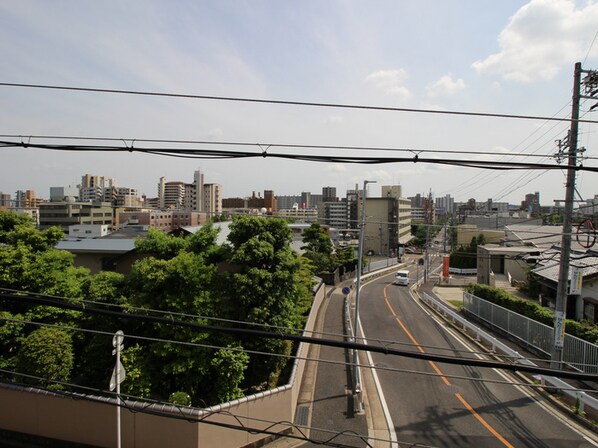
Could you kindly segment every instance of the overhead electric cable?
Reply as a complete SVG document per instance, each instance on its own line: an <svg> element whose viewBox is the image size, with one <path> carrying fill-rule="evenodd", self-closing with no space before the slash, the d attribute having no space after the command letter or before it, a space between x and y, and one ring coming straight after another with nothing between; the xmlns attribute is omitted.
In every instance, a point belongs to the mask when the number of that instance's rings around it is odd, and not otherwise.
<svg viewBox="0 0 598 448"><path fill-rule="evenodd" d="M572 121L567 117L549 117L526 115L473 112L429 109L413 108L405 108L378 106L356 105L336 103L314 102L283 100L262 99L256 98L187 94L146 91L66 86L0 82L0 86L69 91L147 96L208 100L265 104L318 107L346 109L403 112L485 117L553 121ZM578 122L598 123L598 120L580 120Z"/></svg>
<svg viewBox="0 0 598 448"><path fill-rule="evenodd" d="M535 163L499 162L484 160L470 160L442 159L420 157L418 149L411 152L418 153L413 157L380 157L323 155L319 154L292 154L268 152L264 151L260 152L226 151L207 149L151 148L89 145L52 145L32 143L0 141L0 146L32 148L63 151L90 151L113 152L134 152L172 156L182 156L201 159L210 158L226 158L230 159L241 158L274 158L318 162L329 162L361 164L408 163L425 163L497 170L561 170L562 166L558 165ZM571 168L579 171L598 172L598 167L578 166Z"/></svg>
<svg viewBox="0 0 598 448"><path fill-rule="evenodd" d="M469 376L441 373L434 371L429 372L379 365L362 364L358 363L357 368L382 370L394 373L404 373L431 377L456 379L478 383L527 387L533 389L549 389L554 390L555 386L537 383L519 382L483 378L479 376ZM227 350L234 352L242 352L259 355L268 356L342 366L346 366L346 362L319 358L313 358L306 356L288 355L236 348L234 347L216 346L192 342L180 341L168 339L155 338L126 333L127 339L154 342L162 342L189 347ZM110 338L114 336L113 332L94 330L40 322L36 322L12 318L0 317L0 321L5 321L60 329L64 330L103 335ZM572 387L556 387L560 391L574 390L579 392L594 393L595 389L583 389ZM488 352L463 351L441 347L442 350L451 350L457 352L463 352L473 355L479 354L488 356ZM505 361L518 362L520 358L501 356ZM525 358L529 361L546 362L546 359L532 358ZM594 366L594 364L576 364L576 366ZM403 345L413 345L409 344L387 341ZM380 342L380 340L370 340L370 342ZM80 388L87 386L75 385ZM427 346L417 346L423 348ZM568 363L562 361L564 365Z"/></svg>
<svg viewBox="0 0 598 448"><path fill-rule="evenodd" d="M251 329L245 329L230 327L205 325L192 322L177 320L161 317L125 313L91 307L37 294L30 294L26 296L4 292L0 290L0 299L8 300L23 303L24 299L30 304L44 305L85 312L85 313L109 316L116 318L131 319L149 322L166 324L190 328L205 332L211 332L286 340L297 342L307 342L320 345L345 348L379 353L434 361L443 363L509 370L536 373L558 377L583 380L598 381L598 374L592 374L534 367L523 365L507 364L491 361L475 359L458 359L446 356L417 352L407 352L402 350L392 349L382 346L375 346L359 343L341 341L321 338L317 338Z"/></svg>

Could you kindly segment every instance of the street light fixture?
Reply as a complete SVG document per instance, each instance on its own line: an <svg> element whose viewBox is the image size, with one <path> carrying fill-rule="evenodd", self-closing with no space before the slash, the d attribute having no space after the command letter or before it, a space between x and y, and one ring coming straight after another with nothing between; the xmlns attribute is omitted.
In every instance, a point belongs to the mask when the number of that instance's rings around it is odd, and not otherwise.
<svg viewBox="0 0 598 448"><path fill-rule="evenodd" d="M359 332L359 303L361 282L363 250L366 219L366 186L370 183L376 183L376 181L372 181L364 180L362 202L362 214L360 228L358 247L358 261L355 298L354 329L353 339L356 343ZM360 380L358 365L358 357L357 350L353 350L353 357L353 395L355 398L355 409L358 413L362 411L361 400L357 398L361 391Z"/></svg>

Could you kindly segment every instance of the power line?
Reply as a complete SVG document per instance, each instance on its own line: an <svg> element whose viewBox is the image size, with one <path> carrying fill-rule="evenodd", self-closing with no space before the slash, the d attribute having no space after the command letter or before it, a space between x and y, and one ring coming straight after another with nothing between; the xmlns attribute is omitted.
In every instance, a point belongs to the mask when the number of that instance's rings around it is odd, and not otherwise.
<svg viewBox="0 0 598 448"><path fill-rule="evenodd" d="M192 322L171 319L160 317L126 313L86 306L38 294L21 295L7 292L0 290L0 299L4 299L23 303L23 299L27 299L30 304L45 305L87 313L148 322L179 326L193 329L204 332L211 332L294 341L295 342L307 342L320 345L380 353L434 361L443 363L509 370L543 374L558 377L585 380L598 380L598 374L591 374L519 365L512 365L491 361L475 359L458 359L447 356L393 349L383 346L375 346L359 343L334 340L258 330L233 327L223 327L199 324Z"/></svg>
<svg viewBox="0 0 598 448"><path fill-rule="evenodd" d="M190 347L214 349L224 349L230 351L285 358L342 366L346 366L346 362L302 356L263 352L255 350L249 350L232 347L216 346L191 342L149 337L126 333L127 339L155 342L161 342ZM528 387L534 389L554 389L554 386L523 382L517 382L502 380L495 380L474 376L474 377L452 374L440 374L435 371L429 372L392 367L381 365L357 364L359 368L382 370L394 373L404 373L423 376L440 377L483 383L503 385ZM37 326L55 328L67 331L76 331L85 333L98 334L112 338L115 333L105 331L88 329L41 322L36 322L20 319L0 317L0 320ZM487 352L464 351L448 348L424 346L417 346L423 348L431 348L460 353L488 355ZM370 344L372 341L378 343L385 342L387 347L391 345L404 345L415 347L413 344L375 339L370 339ZM559 390L573 390L590 393L595 392L594 388L585 390L574 387L558 387ZM501 355L502 360L516 363L520 358ZM530 361L545 362L545 359L535 358L525 358ZM583 366L593 366L593 364L575 364ZM88 387L74 384L68 385L78 387Z"/></svg>
<svg viewBox="0 0 598 448"><path fill-rule="evenodd" d="M420 150L409 150L416 155L412 157L377 157L355 156L341 156L314 154L299 154L275 153L264 150L260 153L243 151L226 151L210 149L153 148L145 148L122 146L78 145L52 145L32 143L0 141L0 147L17 147L64 151L136 152L150 154L198 159L271 158L317 162L327 162L361 164L410 163L426 163L442 165L498 170L562 170L561 165L534 163L504 162L484 160L463 160L440 158L441 159L419 157ZM571 168L578 171L598 172L598 167L578 166Z"/></svg>
<svg viewBox="0 0 598 448"><path fill-rule="evenodd" d="M35 389L51 394L82 400L96 402L113 406L119 406L134 413L143 413L171 419L183 420L192 424L205 424L257 434L262 434L282 437L305 441L320 445L341 448L350 448L354 446L335 441L339 436L344 436L358 440L373 448L367 440L387 442L391 441L358 434L353 431L336 431L314 427L308 427L294 424L288 421L272 421L239 415L225 410L200 409L182 406L156 400L133 396L113 393L102 390L44 378L32 375L0 369L0 373L12 375L31 380L50 383L64 387L69 387L99 394L109 394L115 398L120 398L119 403L108 401L102 396L58 390L51 390L37 386ZM329 436L329 438L320 440L307 436L305 429L309 429ZM274 432L274 428L282 426L296 431L300 434ZM232 418L237 424L221 422L223 416ZM265 428L250 426L242 421L245 420L257 426L257 424L268 424ZM26 387L32 387L25 384L8 386L13 388ZM220 417L220 421L209 419L213 416ZM172 412L166 412L165 407L169 407ZM1 388L7 385L0 385Z"/></svg>
<svg viewBox="0 0 598 448"><path fill-rule="evenodd" d="M128 333L125 336L130 339L152 342L168 343L182 346L213 349L218 350L222 349L234 352L242 352L251 354L317 362L321 362L331 364L346 365L345 362L318 359L293 355L288 355L241 348L206 344L145 336ZM39 322L11 317L0 316L0 321L5 321L19 323L41 327L48 327L60 329L66 331L74 331L105 336L112 338L114 336L114 332L62 325L43 322ZM487 352L479 352L468 350L460 350L453 348L425 345L415 345L411 343L392 340L378 339L370 339L358 337L357 340L368 340L387 347L394 346L405 346L409 348L414 348L419 347L431 350L452 352L454 354L483 355L487 355ZM512 356L502 355L501 359L505 361L516 362L519 358ZM388 368L387 370L399 372L406 372L416 374L420 372L392 368ZM347 337L344 334L332 333L327 333L341 338ZM527 358L528 360L541 362L545 360L538 358ZM486 380L478 378L470 378L474 381L486 381ZM367 368L373 368L375 367L364 365L360 365L360 367ZM467 377L455 376L455 378L463 379L467 379ZM311 334L326 334L326 333L308 332Z"/></svg>
<svg viewBox="0 0 598 448"><path fill-rule="evenodd" d="M337 150L403 152L414 154L432 153L447 154L477 155L523 157L552 158L553 154L542 154L518 153L510 152L497 154L496 152L488 151L446 150L427 148L419 149L413 148L342 145L304 144L272 143L263 143L236 141L187 140L175 139L155 139L133 138L68 136L47 135L1 134L0 138L7 138L18 139L16 146L32 147L31 139L48 140L72 140L89 141L122 142L126 149L132 149L136 143L145 143L189 145L234 146L242 147L246 146L259 148L261 154L267 148L307 149L322 150L320 149ZM9 146L8 142L2 142L5 146ZM159 148L150 148L154 150L159 150ZM598 157L591 157L592 161Z"/></svg>
<svg viewBox="0 0 598 448"><path fill-rule="evenodd" d="M405 108L378 106L357 105L334 103L263 99L254 98L188 94L148 91L113 89L50 85L0 82L0 86L69 91L96 93L104 93L130 95L177 98L208 100L236 102L264 104L318 107L359 110L420 113L467 116L519 119L553 121L571 122L569 117L550 117L526 115L506 114L427 109L415 108ZM598 123L596 120L580 120L578 122Z"/></svg>

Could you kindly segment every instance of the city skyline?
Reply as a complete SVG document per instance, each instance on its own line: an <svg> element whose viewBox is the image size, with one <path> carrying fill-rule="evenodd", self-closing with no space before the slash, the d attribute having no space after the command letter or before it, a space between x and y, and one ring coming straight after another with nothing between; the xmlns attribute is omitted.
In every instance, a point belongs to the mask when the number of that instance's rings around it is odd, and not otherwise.
<svg viewBox="0 0 598 448"><path fill-rule="evenodd" d="M381 185L402 184L405 198L433 190L436 196L452 195L458 201L475 200L519 203L526 194L540 190L544 206L564 198L565 170L497 171L415 162L415 157L428 151L443 159L516 161L555 164L556 140L566 136L569 122L533 118L537 117L569 118L574 64L579 61L588 69L598 69L598 45L595 25L598 21L598 2L575 0L511 0L486 4L456 0L449 2L360 2L303 2L299 5L264 0L253 2L104 2L100 4L62 3L49 7L45 2L32 0L0 4L0 54L5 62L0 83L92 88L188 95L184 98L31 88L1 85L0 140L53 144L68 143L63 139L44 139L39 136L106 138L113 140L88 140L86 144L141 148L161 145L142 140L192 140L209 150L236 148L232 143L244 143L257 156L244 160L186 159L132 152L73 151L3 147L0 168L0 190L8 193L30 188L44 196L49 187L75 185L82 172L112 177L150 197L155 196L158 178L186 181L193 170L200 170L223 186L225 198L272 190L281 196L333 186L341 193L371 179L378 183L369 187L374 195ZM395 155L410 161L360 165L335 161L326 163L262 157L268 154L331 154L353 157ZM584 166L594 166L595 122L585 122L580 125L580 147L586 147ZM576 187L582 199L593 198L597 191L591 173L579 173ZM587 113L593 102L582 101L583 119L596 121L596 113ZM490 116L438 114L432 111L474 112ZM371 106L375 109L346 108L342 106ZM235 101L246 99L271 100L265 102Z"/></svg>

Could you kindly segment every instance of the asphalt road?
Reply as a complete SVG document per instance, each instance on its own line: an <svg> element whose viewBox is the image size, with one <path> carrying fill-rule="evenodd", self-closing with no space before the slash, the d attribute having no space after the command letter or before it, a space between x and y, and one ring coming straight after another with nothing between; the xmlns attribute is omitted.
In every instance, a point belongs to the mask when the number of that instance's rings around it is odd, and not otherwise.
<svg viewBox="0 0 598 448"><path fill-rule="evenodd" d="M540 447L552 448L593 447L598 446L577 430L574 423L568 423L566 418L540 396L528 388L490 382L495 381L521 380L513 375L489 369L438 363L409 358L372 353L372 357L397 439L401 443L411 443L420 446L445 447ZM436 319L412 298L407 287L392 284L393 277L389 274L362 287L360 314L363 331L370 345L383 344L393 348L468 358L484 355L472 353L471 349L452 334L446 324ZM415 265L411 271L415 277Z"/></svg>

